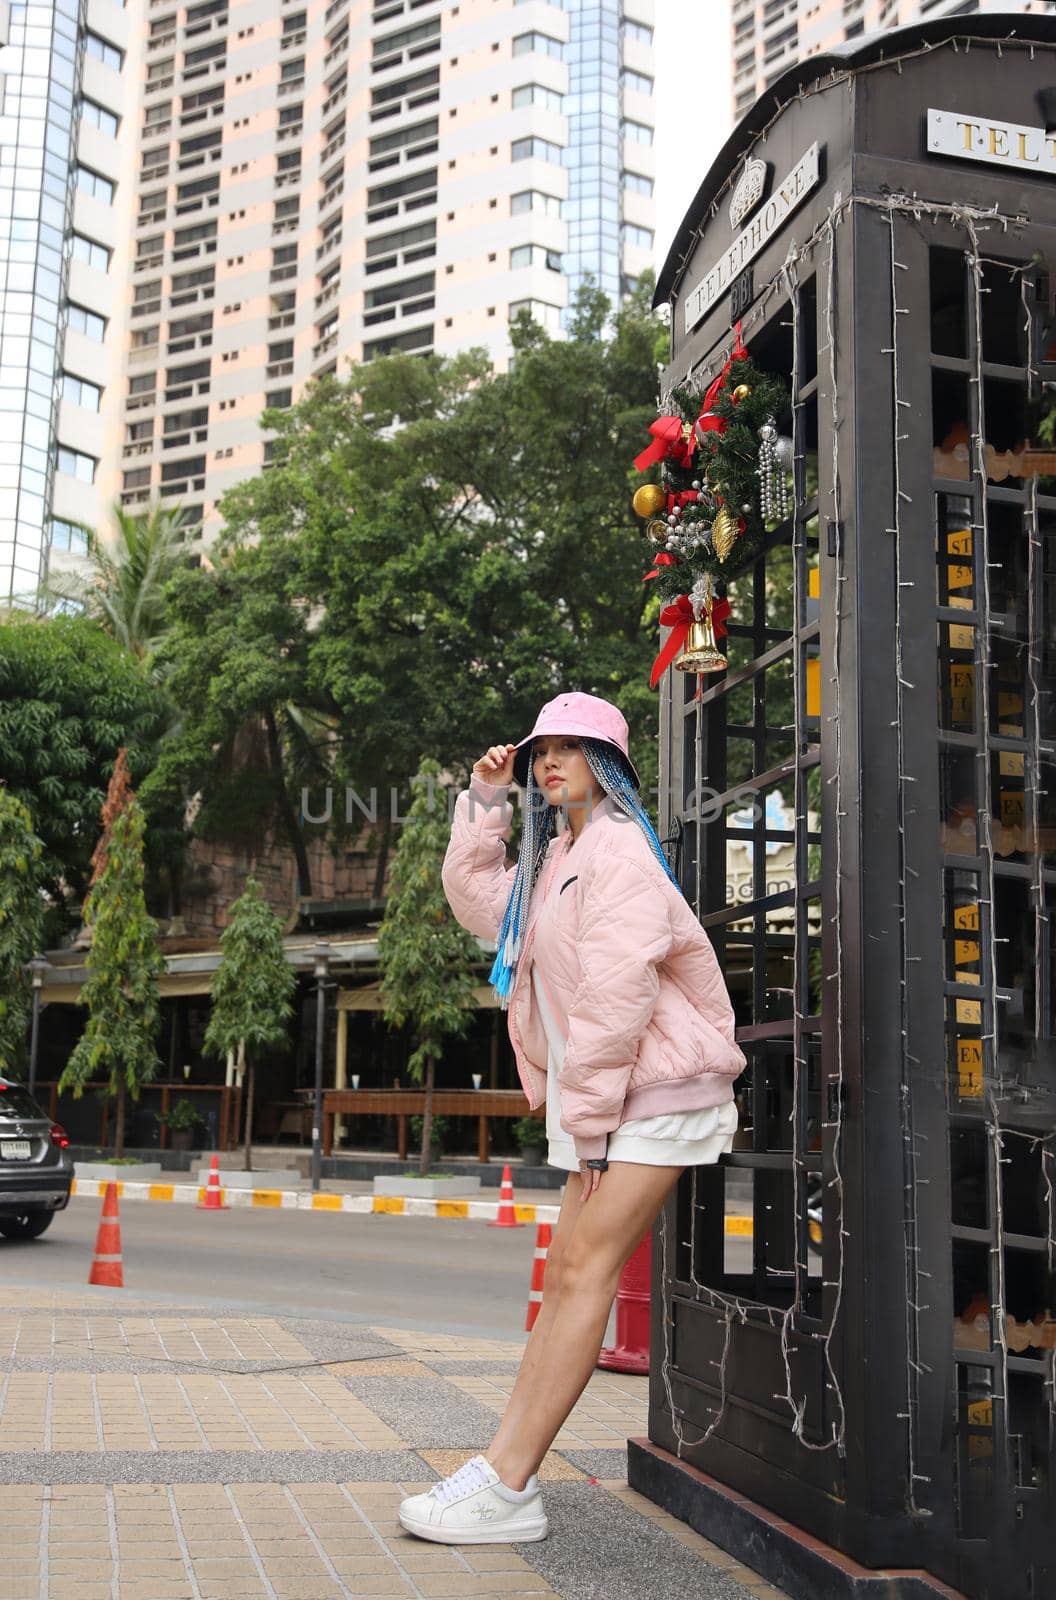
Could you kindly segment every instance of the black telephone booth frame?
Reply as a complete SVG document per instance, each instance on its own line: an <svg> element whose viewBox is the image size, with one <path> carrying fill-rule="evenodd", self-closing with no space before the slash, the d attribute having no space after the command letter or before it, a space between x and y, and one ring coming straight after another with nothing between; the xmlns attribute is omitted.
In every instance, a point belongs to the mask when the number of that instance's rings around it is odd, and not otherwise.
<svg viewBox="0 0 1056 1600"><path fill-rule="evenodd" d="M718 162L696 205L689 252L660 282L672 305L675 352L668 379L711 378L730 344L727 305L680 338L683 296L713 254L706 214L750 148L779 164L816 136L827 150L823 185L755 272L762 291L743 320L751 354L790 378L796 510L734 595L726 673L716 681L669 672L661 694L661 827L681 841L680 881L724 961L751 1070L741 1112L751 1145L683 1176L655 1230L649 1441L629 1442L629 1480L802 1595L931 1592L926 1573L987 1600L1038 1600L1056 1581L1052 1539L1056 1353L1021 1347L1028 1304L1051 1315L1056 1241L1055 850L1043 846L1056 821L1056 476L1013 476L1005 412L1034 415L1056 380L1047 263L1056 263L1056 176L1041 185L996 169L929 163L917 145L917 107L947 103L953 62L956 103L1010 120L1056 77L1056 24L1018 16L1019 38L1007 38L1007 17L928 24L842 56L828 84L797 68L742 125L736 158ZM751 1268L745 1272L723 1222L730 1193L740 1195L751 1177ZM751 844L753 899L722 907L730 839ZM794 886L767 890L766 842L792 845ZM776 826L754 801L779 788L791 794L792 827ZM821 1263L811 1261L811 1212L821 1200ZM787 715L791 667L792 729L769 722L768 699ZM827 1555L778 1526L779 1517L832 1548ZM946 437L960 420L967 435L962 453Z"/></svg>

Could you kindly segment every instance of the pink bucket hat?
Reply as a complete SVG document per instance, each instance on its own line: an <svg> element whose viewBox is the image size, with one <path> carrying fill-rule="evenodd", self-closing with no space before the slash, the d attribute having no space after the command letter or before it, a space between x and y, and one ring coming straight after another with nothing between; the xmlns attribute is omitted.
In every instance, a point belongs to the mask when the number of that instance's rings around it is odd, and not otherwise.
<svg viewBox="0 0 1056 1600"><path fill-rule="evenodd" d="M516 745L513 766L514 781L522 788L527 787L532 741L540 735L563 735L593 738L609 744L622 758L637 789L641 789L641 780L628 754L628 723L617 707L601 697L581 692L567 692L545 703L530 734Z"/></svg>

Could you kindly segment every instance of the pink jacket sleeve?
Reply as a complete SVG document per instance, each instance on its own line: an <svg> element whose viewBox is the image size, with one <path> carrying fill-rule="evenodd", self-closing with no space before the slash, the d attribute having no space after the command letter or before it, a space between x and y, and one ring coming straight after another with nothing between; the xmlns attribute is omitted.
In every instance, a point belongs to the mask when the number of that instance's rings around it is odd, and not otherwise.
<svg viewBox="0 0 1056 1600"><path fill-rule="evenodd" d="M473 775L467 788L457 796L450 838L442 868L442 882L446 896L458 923L477 936L496 942L517 868L505 867L505 839L512 825L513 809L507 798L509 785L493 785Z"/></svg>
<svg viewBox="0 0 1056 1600"><path fill-rule="evenodd" d="M660 990L657 967L669 952L673 939L668 900L661 885L640 863L616 856L594 857L589 882L584 883L577 946L583 976L570 1004L567 1048L561 1073L563 1124L573 1136L578 1159L605 1156L608 1134L618 1127L631 1071Z"/></svg>

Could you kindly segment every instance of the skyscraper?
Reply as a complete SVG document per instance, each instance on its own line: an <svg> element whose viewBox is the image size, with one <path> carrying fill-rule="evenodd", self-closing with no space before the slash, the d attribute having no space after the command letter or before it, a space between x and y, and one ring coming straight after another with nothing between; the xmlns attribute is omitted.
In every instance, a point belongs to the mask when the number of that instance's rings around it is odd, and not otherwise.
<svg viewBox="0 0 1056 1600"><path fill-rule="evenodd" d="M208 542L220 526L216 503L225 490L266 466L270 446L258 423L264 406L288 407L311 378L392 351L445 352L483 344L500 364L508 354L508 323L523 308L557 331L576 287L589 273L616 299L653 261L653 0L196 0L155 0L127 13L110 0L88 0L90 24L62 86L66 141L49 176L62 190L48 216L50 344L36 348L43 394L18 448L30 473L23 513L11 499L13 536L3 546L3 582L31 589L48 534L56 567L76 548L73 515L100 526L112 497L132 511L178 502L188 514L188 538ZM20 395L31 386L23 350ZM11 22L38 7L12 5Z"/></svg>
<svg viewBox="0 0 1056 1600"><path fill-rule="evenodd" d="M732 0L731 11L733 61L733 112L738 119L770 83L793 62L830 49L849 38L881 29L938 17L993 12L1045 12L1053 10L1052 0Z"/></svg>
<svg viewBox="0 0 1056 1600"><path fill-rule="evenodd" d="M119 144L130 18L112 0L34 0L9 5L0 16L0 253L0 604L33 597L50 540L55 548L78 548L74 519L97 523L103 511L105 438L104 373L118 369L123 351L123 317L113 311L123 297L122 239L128 241L117 204L124 159L133 153Z"/></svg>

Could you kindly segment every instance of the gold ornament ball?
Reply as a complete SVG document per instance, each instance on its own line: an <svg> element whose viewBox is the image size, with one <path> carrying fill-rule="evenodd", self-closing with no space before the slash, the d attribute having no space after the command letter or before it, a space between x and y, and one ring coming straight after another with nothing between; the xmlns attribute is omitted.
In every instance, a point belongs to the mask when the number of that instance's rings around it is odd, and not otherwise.
<svg viewBox="0 0 1056 1600"><path fill-rule="evenodd" d="M632 507L636 515L642 518L647 518L654 515L666 506L666 492L657 484L644 484L635 491L632 501Z"/></svg>
<svg viewBox="0 0 1056 1600"><path fill-rule="evenodd" d="M749 397L752 393L752 389L750 385L742 383L733 390L733 397L734 402L739 403Z"/></svg>

